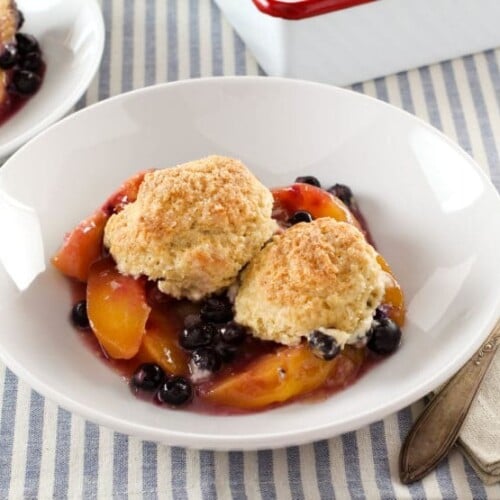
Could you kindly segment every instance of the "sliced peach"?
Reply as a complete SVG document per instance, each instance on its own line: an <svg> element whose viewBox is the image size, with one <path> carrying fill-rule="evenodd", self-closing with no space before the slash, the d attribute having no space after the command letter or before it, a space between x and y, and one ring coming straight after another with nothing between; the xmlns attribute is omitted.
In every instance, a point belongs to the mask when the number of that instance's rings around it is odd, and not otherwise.
<svg viewBox="0 0 500 500"><path fill-rule="evenodd" d="M102 243L105 225L108 219L108 215L103 210L98 210L91 216L80 223L77 227L67 234L62 245L52 259L53 265L61 272L67 276L82 281L87 281L89 271L91 264L101 256L102 248Z"/></svg>
<svg viewBox="0 0 500 500"><path fill-rule="evenodd" d="M67 234L62 245L52 259L53 265L61 272L67 276L84 282L88 280L89 266L101 256L104 228L108 219L112 213L120 211L126 203L135 201L139 187L147 171L143 171L126 180L122 185L106 202L103 206L75 227L71 232Z"/></svg>
<svg viewBox="0 0 500 500"><path fill-rule="evenodd" d="M306 394L326 384L330 387L342 387L351 381L361 366L364 358L364 351L347 347L337 357L330 361L321 360L313 354L307 345L302 344L295 347L284 347L279 349L274 353L264 355L252 363L241 373L229 375L215 384L203 395L206 399L215 403L238 408L257 410L276 403L281 403L302 394Z"/></svg>
<svg viewBox="0 0 500 500"><path fill-rule="evenodd" d="M138 353L145 331L145 326L151 310L146 301L145 281L128 276L119 273L112 259L106 258L95 262L91 265L87 287L87 309L91 327L101 345L111 358L118 359L130 359Z"/></svg>
<svg viewBox="0 0 500 500"><path fill-rule="evenodd" d="M146 325L146 332L143 338L137 357L138 361L142 363L147 362L152 362L158 364L168 373L179 375L185 375L189 374L189 359L186 353L180 346L178 342L178 338L179 332L182 327L182 319L171 309L165 308L158 306L154 306L151 312Z"/></svg>
<svg viewBox="0 0 500 500"><path fill-rule="evenodd" d="M286 187L273 189L272 192L275 203L275 212L285 211L287 218L297 211L302 210L308 211L312 215L314 219L324 217L331 217L342 222L348 222L361 228L358 222L348 209L343 202L323 189L308 184L296 183Z"/></svg>
<svg viewBox="0 0 500 500"><path fill-rule="evenodd" d="M383 270L386 274L387 283L384 296L381 303L386 306L386 310L389 317L401 327L404 325L405 319L405 304L404 295L402 290L394 275L392 270L386 260L379 253L377 256L377 260Z"/></svg>

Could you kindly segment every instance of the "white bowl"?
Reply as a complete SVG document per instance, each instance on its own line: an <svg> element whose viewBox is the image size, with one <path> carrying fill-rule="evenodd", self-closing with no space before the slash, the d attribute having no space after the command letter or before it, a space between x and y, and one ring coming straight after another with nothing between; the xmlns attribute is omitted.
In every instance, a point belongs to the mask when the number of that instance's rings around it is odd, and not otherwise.
<svg viewBox="0 0 500 500"><path fill-rule="evenodd" d="M100 63L104 45L104 25L100 8L95 0L17 0L18 6L25 16L25 23L21 31L34 35L40 43L46 64L46 71L43 84L35 96L29 100L25 106L0 127L0 160L6 157L39 132L66 114L83 94L94 76Z"/></svg>
<svg viewBox="0 0 500 500"><path fill-rule="evenodd" d="M122 432L174 445L219 449L251 449L296 444L339 434L375 421L415 401L451 376L475 352L500 313L500 202L497 193L474 162L463 151L437 131L412 116L376 100L338 88L298 81L256 77L195 80L151 87L122 95L74 114L43 133L20 150L0 169L0 226L4 232L0 245L0 356L9 367L42 394L84 417ZM138 170L150 167L165 167L214 153L239 157L269 186L289 184L300 174L317 175L326 186L338 181L350 185L356 194L381 252L387 257L407 294L408 320L401 349L348 388L322 402L293 404L258 414L213 417L182 410L166 410L134 398L123 380L84 346L67 319L72 300L68 281L51 267L49 260L60 244L65 232L97 207L120 182Z"/></svg>

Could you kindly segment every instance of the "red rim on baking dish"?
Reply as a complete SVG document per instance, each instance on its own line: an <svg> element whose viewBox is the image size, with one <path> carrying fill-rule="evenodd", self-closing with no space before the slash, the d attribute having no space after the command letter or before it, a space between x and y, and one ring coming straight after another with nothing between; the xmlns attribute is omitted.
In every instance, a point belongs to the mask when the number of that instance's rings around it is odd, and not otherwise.
<svg viewBox="0 0 500 500"><path fill-rule="evenodd" d="M259 10L264 13L272 16L292 20L297 20L331 12L357 6L375 1L376 0L252 0Z"/></svg>

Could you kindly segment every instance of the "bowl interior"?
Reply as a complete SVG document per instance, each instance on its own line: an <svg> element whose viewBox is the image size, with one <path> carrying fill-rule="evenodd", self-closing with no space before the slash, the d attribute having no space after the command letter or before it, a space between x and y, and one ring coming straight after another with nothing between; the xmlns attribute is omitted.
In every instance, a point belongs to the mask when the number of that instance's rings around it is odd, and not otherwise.
<svg viewBox="0 0 500 500"><path fill-rule="evenodd" d="M120 96L71 116L45 132L14 155L0 171L0 225L8 230L0 245L0 355L9 366L42 393L70 409L117 430L172 444L223 449L268 447L294 444L345 432L375 420L414 401L453 374L478 346L500 312L500 264L497 253L500 241L499 196L467 154L430 127L407 114L375 100L351 92L317 84L259 77L210 79L158 86ZM314 174L326 185L338 182L348 184L357 196L380 251L387 258L407 294L408 312L402 348L349 388L324 401L311 404L296 403L263 413L234 417L210 417L184 411L167 411L132 398L125 382L86 349L68 322L71 297L69 283L50 266L49 260L68 229L92 211L130 174L148 167L165 167L214 153L241 158L267 186L288 185L299 175Z"/></svg>

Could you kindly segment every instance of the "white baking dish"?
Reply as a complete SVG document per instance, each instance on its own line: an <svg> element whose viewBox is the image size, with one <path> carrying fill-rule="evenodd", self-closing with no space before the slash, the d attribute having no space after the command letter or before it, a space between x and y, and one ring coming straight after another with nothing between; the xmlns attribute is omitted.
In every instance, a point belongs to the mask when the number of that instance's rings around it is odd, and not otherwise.
<svg viewBox="0 0 500 500"><path fill-rule="evenodd" d="M215 0L240 35L251 49L261 66L269 75L316 80L341 85L345 85L495 47L500 46L500 0L380 0L374 1L360 0ZM313 15L315 9L326 13ZM346 9L345 4L357 4Z"/></svg>

